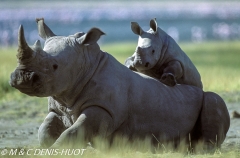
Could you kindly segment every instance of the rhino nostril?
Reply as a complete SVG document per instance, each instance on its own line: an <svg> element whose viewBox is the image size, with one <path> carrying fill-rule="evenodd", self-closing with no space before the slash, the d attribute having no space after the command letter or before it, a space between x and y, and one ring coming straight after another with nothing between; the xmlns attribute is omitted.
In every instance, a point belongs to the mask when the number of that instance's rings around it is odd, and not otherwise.
<svg viewBox="0 0 240 158"><path fill-rule="evenodd" d="M145 67L148 67L149 66L149 62L148 61L145 65Z"/></svg>
<svg viewBox="0 0 240 158"><path fill-rule="evenodd" d="M32 81L33 83L39 80L39 76L38 75L34 73L32 77Z"/></svg>

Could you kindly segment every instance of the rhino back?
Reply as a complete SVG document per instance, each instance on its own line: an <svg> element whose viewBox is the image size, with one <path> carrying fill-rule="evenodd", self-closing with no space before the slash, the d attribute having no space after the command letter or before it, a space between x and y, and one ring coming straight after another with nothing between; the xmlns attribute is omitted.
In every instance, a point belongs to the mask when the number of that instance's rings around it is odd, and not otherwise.
<svg viewBox="0 0 240 158"><path fill-rule="evenodd" d="M160 35L165 44L166 42L167 48L162 58L160 58L158 62L154 68L153 69L159 68L160 67L164 67L168 62L173 61L175 60L180 62L183 70L183 74L182 78L178 79L178 83L183 84L193 85L198 87L201 88L202 88L201 76L197 69L190 59L186 54L179 46L173 38L165 33L164 31L159 28L160 32Z"/></svg>
<svg viewBox="0 0 240 158"><path fill-rule="evenodd" d="M133 72L114 59L111 55L107 55L107 59L98 69L91 80L88 84L83 94L90 97L84 101L83 108L90 106L99 106L106 110L113 118L115 129L119 129L121 125L127 125L122 127L124 133L126 129L130 134L139 132L144 134L149 133L155 133L161 131L174 135L177 130L185 134L192 129L198 117L202 101L202 90L195 87L184 85L178 85L174 87L167 87L157 80L143 74ZM183 126L187 128L182 129Z"/></svg>

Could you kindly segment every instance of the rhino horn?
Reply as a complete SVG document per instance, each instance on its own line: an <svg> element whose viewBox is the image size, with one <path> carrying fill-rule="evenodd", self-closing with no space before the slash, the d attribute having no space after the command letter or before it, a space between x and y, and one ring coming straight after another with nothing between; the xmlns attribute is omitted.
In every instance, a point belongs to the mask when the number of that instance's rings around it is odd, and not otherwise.
<svg viewBox="0 0 240 158"><path fill-rule="evenodd" d="M18 35L18 51L17 58L20 60L28 59L32 57L34 52L28 45L26 42L24 34L24 30L22 25L20 25Z"/></svg>
<svg viewBox="0 0 240 158"><path fill-rule="evenodd" d="M42 48L40 40L38 40L34 43L33 48L34 50L38 51L42 50Z"/></svg>
<svg viewBox="0 0 240 158"><path fill-rule="evenodd" d="M51 30L44 22L44 19L42 18L37 18L36 20L38 27L39 36L45 40L46 40L51 37L56 36Z"/></svg>

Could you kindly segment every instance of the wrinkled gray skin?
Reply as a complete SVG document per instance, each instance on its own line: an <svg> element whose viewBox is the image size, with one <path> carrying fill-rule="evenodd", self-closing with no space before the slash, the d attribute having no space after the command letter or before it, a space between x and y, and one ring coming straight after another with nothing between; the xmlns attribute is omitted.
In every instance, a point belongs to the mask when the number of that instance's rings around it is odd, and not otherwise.
<svg viewBox="0 0 240 158"><path fill-rule="evenodd" d="M198 71L187 55L185 54L174 40L174 39L161 29L157 25L156 19L152 19L150 22L150 30L146 32L142 30L142 28L135 22L131 22L131 28L133 32L139 36L138 45L134 54L125 61L125 65L132 70L137 71L155 78L158 79L165 84L169 86L173 86L177 84L184 84L196 86L202 89L203 88L200 75Z"/></svg>
<svg viewBox="0 0 240 158"><path fill-rule="evenodd" d="M31 96L48 97L48 105L49 113L39 128L39 141L42 146L56 148L64 144L72 147L79 142L88 142L95 136L100 136L108 140L117 135L128 137L130 140L136 137L143 138L147 136L153 138L153 143L157 143L152 134L157 137L160 142L169 142L183 140L191 134L191 138L192 142L203 141L207 150L221 145L224 140L229 127L229 115L225 104L221 97L214 93L210 92L204 92L198 87L186 85L177 85L173 87L166 86L157 80L143 74L131 71L106 52L101 51L97 43L103 32L96 28L92 28L86 33L79 33L67 37L61 36L56 36L45 24L42 19L37 19L40 36L46 40L44 48L42 50L38 40L32 48L28 47L24 38L23 27L21 26L19 30L19 40L18 65L15 71L11 74L10 85L16 88L23 93ZM216 135L218 139L216 143Z"/></svg>

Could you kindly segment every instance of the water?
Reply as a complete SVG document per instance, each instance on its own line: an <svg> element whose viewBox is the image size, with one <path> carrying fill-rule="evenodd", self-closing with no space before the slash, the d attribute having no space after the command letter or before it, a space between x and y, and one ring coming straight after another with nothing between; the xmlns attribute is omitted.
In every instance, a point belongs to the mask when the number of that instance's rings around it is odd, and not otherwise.
<svg viewBox="0 0 240 158"><path fill-rule="evenodd" d="M172 2L165 1L161 2L157 1L148 1L146 4L145 1L70 1L66 2L30 1L0 1L0 45L5 46L16 45L17 41L17 34L20 23L24 26L26 38L29 44L33 44L39 38L35 18L44 17L46 23L53 31L56 35L66 35L73 34L77 32L86 32L92 27L97 27L107 34L107 36L101 38L100 42L103 43L129 41L137 41L137 36L131 32L130 21L137 21L145 31L149 29L149 22L151 18L157 18L158 26L160 27L168 33L177 41L189 41L200 42L208 40L240 40L240 2L229 1L213 2L190 1L176 2Z"/></svg>

